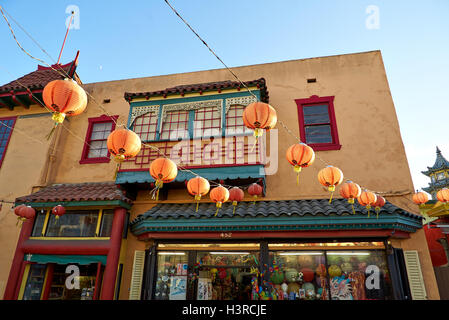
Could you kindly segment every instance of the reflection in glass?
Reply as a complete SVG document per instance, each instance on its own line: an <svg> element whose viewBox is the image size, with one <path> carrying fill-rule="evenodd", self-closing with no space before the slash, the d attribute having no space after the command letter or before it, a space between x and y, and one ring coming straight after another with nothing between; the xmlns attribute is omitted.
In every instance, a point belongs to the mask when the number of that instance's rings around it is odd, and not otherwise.
<svg viewBox="0 0 449 320"><path fill-rule="evenodd" d="M179 252L158 252L157 263L157 271L158 269L155 292L155 300L186 300L187 285L188 257L187 252Z"/></svg>

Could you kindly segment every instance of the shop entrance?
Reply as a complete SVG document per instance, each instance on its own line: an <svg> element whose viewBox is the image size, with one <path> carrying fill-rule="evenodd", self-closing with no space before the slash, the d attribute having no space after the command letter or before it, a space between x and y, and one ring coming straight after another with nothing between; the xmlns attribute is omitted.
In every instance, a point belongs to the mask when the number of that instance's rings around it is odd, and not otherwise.
<svg viewBox="0 0 449 320"><path fill-rule="evenodd" d="M160 243L156 245L157 253L153 281L152 299L163 300L311 300L386 300L393 299L392 286L384 241L372 241L370 242L336 242L292 243L266 242L241 244L221 243L197 244L178 244Z"/></svg>

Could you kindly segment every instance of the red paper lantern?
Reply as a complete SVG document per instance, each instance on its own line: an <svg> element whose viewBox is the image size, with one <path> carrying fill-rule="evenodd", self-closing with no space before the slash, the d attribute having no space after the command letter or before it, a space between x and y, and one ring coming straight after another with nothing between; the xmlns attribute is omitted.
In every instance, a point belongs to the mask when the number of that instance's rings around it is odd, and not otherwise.
<svg viewBox="0 0 449 320"><path fill-rule="evenodd" d="M318 179L320 183L324 186L328 188L328 189L331 193L331 196L329 202L331 204L333 193L335 191L335 187L340 184L343 180L343 175L342 171L338 168L333 166L327 166L327 167L320 170L318 174Z"/></svg>
<svg viewBox="0 0 449 320"><path fill-rule="evenodd" d="M289 163L294 166L294 170L297 174L297 184L299 184L299 174L302 168L310 166L314 162L315 158L315 153L313 149L309 146L303 143L293 145L288 148L286 153L286 157Z"/></svg>
<svg viewBox="0 0 449 320"><path fill-rule="evenodd" d="M107 139L107 146L108 150L114 157L117 162L121 162L128 159L135 157L139 153L141 149L141 140L139 136L134 132L130 130L126 129L116 129L110 133Z"/></svg>
<svg viewBox="0 0 449 320"><path fill-rule="evenodd" d="M377 219L380 212L382 206L383 207L386 203L386 201L384 197L377 195L376 196L376 202L371 206L375 207L376 215Z"/></svg>
<svg viewBox="0 0 449 320"><path fill-rule="evenodd" d="M348 203L350 203L352 207L353 214L355 214L355 210L353 205L355 201L355 198L358 198L361 194L362 191L359 185L348 180L347 182L341 185L340 190L340 194L343 198L348 199Z"/></svg>
<svg viewBox="0 0 449 320"><path fill-rule="evenodd" d="M257 138L263 135L263 130L268 130L272 129L276 125L277 119L276 111L273 107L266 103L260 102L253 102L246 107L243 112L242 118L246 127L254 130L254 136Z"/></svg>
<svg viewBox="0 0 449 320"><path fill-rule="evenodd" d="M263 191L262 185L261 187L258 183L254 183L249 186L248 191L249 194L254 197L254 205L256 201L258 197L258 196L262 195Z"/></svg>
<svg viewBox="0 0 449 320"><path fill-rule="evenodd" d="M232 201L232 205L234 206L233 210L233 214L235 214L235 210L238 203L244 199L244 191L238 187L234 187L229 190L229 201Z"/></svg>
<svg viewBox="0 0 449 320"><path fill-rule="evenodd" d="M66 213L66 209L61 205L56 205L58 206L53 207L51 213L55 215L55 220L60 219L58 218Z"/></svg>
<svg viewBox="0 0 449 320"><path fill-rule="evenodd" d="M370 209L373 204L376 203L377 199L377 195L372 192L365 190L364 189L361 194L358 198L357 197L359 204L366 207L368 212L368 219L370 214Z"/></svg>
<svg viewBox="0 0 449 320"><path fill-rule="evenodd" d="M156 187L153 191L153 197L157 202L159 194L159 190L164 186L162 184L172 182L176 178L178 171L176 163L171 160L167 158L158 158L153 161L150 165L149 171L151 175L156 181L155 185Z"/></svg>

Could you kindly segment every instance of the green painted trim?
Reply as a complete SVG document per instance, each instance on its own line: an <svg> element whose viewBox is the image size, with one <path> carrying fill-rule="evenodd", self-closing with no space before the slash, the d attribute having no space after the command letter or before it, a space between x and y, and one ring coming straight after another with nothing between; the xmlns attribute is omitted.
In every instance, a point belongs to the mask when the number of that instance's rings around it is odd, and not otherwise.
<svg viewBox="0 0 449 320"><path fill-rule="evenodd" d="M65 207L74 207L97 206L119 206L127 209L131 209L132 205L122 201L123 200L111 200L109 201L72 201L50 202L35 202L21 203L23 202L17 203L16 201L15 205L25 204L34 208L51 208L57 205L62 205Z"/></svg>

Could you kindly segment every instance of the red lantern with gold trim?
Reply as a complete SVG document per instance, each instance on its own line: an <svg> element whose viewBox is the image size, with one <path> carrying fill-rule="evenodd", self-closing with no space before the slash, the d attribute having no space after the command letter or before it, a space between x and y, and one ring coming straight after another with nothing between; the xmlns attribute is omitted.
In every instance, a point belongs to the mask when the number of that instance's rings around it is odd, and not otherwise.
<svg viewBox="0 0 449 320"><path fill-rule="evenodd" d="M215 201L217 209L214 216L216 216L217 215L219 210L224 202L228 201L230 195L228 189L220 185L211 190L210 193L210 198L214 203Z"/></svg>
<svg viewBox="0 0 449 320"><path fill-rule="evenodd" d="M233 214L235 214L236 207L238 203L244 199L244 191L238 187L234 187L229 190L229 201L232 201L232 205L234 206L233 210Z"/></svg>
<svg viewBox="0 0 449 320"><path fill-rule="evenodd" d="M318 174L318 180L323 186L327 187L330 192L331 192L331 196L329 202L330 203L331 203L333 194L337 185L341 184L343 180L343 172L338 168L330 165L325 168L321 169Z"/></svg>
<svg viewBox="0 0 449 320"><path fill-rule="evenodd" d="M58 206L53 207L51 212L54 216L55 214L55 219L58 220L60 216L64 215L66 213L66 209L61 205L56 205Z"/></svg>
<svg viewBox="0 0 449 320"><path fill-rule="evenodd" d="M376 196L376 202L371 206L375 207L376 217L377 219L382 207L386 204L386 201L384 197L377 195Z"/></svg>
<svg viewBox="0 0 449 320"><path fill-rule="evenodd" d="M152 192L152 198L158 200L159 190L164 186L162 184L172 182L176 178L178 171L176 163L171 160L167 158L158 158L153 161L150 165L149 171L151 176L155 179L155 188Z"/></svg>
<svg viewBox="0 0 449 320"><path fill-rule="evenodd" d="M286 153L286 157L289 163L294 166L293 171L297 173L297 185L299 185L299 174L302 168L307 167L313 164L315 160L315 153L313 149L309 146L303 143L293 145L288 148Z"/></svg>
<svg viewBox="0 0 449 320"><path fill-rule="evenodd" d="M199 201L200 201L202 196L206 195L209 191L210 189L210 185L208 181L208 180L198 176L189 180L187 183L187 188L189 193L194 196L197 203L196 208L196 212L198 211L198 207Z"/></svg>
<svg viewBox="0 0 449 320"><path fill-rule="evenodd" d="M358 198L357 198L360 205L367 207L368 217L369 219L370 213L370 209L372 205L376 203L377 199L377 197L375 193L365 190L364 190Z"/></svg>
<svg viewBox="0 0 449 320"><path fill-rule="evenodd" d="M254 197L254 204L255 204L258 197L258 196L262 195L263 191L263 187L257 183L254 183L250 185L248 189L248 193L253 197Z"/></svg>

